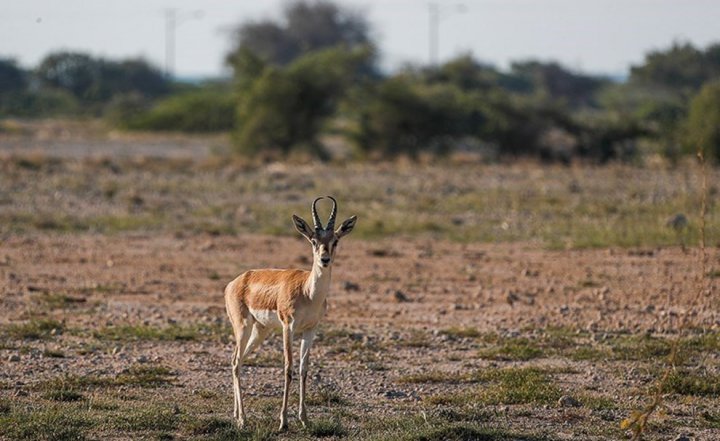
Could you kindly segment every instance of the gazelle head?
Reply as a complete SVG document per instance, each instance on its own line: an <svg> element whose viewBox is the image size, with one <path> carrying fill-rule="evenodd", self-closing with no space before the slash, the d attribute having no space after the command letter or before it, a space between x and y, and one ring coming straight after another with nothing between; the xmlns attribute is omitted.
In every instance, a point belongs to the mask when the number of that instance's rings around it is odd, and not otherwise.
<svg viewBox="0 0 720 441"><path fill-rule="evenodd" d="M339 240L353 230L357 220L357 216L353 216L347 219L335 230L335 221L337 213L337 202L332 196L325 196L333 202L333 207L326 227L323 227L316 209L316 205L319 200L324 199L324 197L319 197L314 200L312 204L312 212L314 227L312 230L305 220L296 215L292 216L295 227L311 244L313 251L314 263L325 268L329 267L332 263Z"/></svg>

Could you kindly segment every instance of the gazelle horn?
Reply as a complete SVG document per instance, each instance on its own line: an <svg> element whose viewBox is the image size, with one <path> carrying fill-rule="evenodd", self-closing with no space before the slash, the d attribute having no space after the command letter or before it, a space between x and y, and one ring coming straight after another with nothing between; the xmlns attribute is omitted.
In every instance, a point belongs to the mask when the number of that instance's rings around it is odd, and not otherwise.
<svg viewBox="0 0 720 441"><path fill-rule="evenodd" d="M337 214L337 201L331 196L325 196L330 199L331 199L333 203L333 207L330 215L326 229L330 231L334 230L336 216Z"/></svg>
<svg viewBox="0 0 720 441"><path fill-rule="evenodd" d="M317 212L316 207L316 203L320 200L324 198L322 197L318 197L313 201L312 206L312 214L314 226L316 231L322 231L323 227L320 219Z"/></svg>

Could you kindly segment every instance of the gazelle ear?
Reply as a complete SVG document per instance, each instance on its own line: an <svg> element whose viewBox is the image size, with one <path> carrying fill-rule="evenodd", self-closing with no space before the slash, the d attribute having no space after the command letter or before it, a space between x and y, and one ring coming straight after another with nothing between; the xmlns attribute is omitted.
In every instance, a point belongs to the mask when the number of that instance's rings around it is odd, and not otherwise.
<svg viewBox="0 0 720 441"><path fill-rule="evenodd" d="M344 221L337 229L335 232L338 238L342 237L348 234L352 231L355 226L357 220L357 216L352 216Z"/></svg>
<svg viewBox="0 0 720 441"><path fill-rule="evenodd" d="M306 221L293 213L292 217L294 225L297 230L301 234L309 240L313 237L314 232L309 226Z"/></svg>

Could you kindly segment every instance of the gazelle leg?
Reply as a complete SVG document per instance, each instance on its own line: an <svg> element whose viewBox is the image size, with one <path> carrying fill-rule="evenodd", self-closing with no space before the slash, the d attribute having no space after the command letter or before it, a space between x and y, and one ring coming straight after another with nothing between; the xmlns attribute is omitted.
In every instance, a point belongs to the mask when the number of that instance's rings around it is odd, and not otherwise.
<svg viewBox="0 0 720 441"><path fill-rule="evenodd" d="M255 322L252 327L252 332L249 339L248 343L244 351L244 357L246 357L252 353L265 339L269 333L271 329L263 326L259 323Z"/></svg>
<svg viewBox="0 0 720 441"><path fill-rule="evenodd" d="M298 415L301 422L304 427L307 427L308 423L305 405L306 382L309 363L309 356L315 334L314 329L303 332L300 349L300 365L299 369L300 377L299 406L299 411Z"/></svg>
<svg viewBox="0 0 720 441"><path fill-rule="evenodd" d="M241 428L245 422L245 416L240 385L240 373L245 351L251 331L252 323L250 320L244 320L239 325L236 331L236 347L233 353L232 366L234 398L234 417Z"/></svg>
<svg viewBox="0 0 720 441"><path fill-rule="evenodd" d="M285 359L284 371L285 379L282 406L280 416L280 431L287 429L287 410L288 406L289 390L292 377L292 345L293 333L289 324L283 324L284 361Z"/></svg>

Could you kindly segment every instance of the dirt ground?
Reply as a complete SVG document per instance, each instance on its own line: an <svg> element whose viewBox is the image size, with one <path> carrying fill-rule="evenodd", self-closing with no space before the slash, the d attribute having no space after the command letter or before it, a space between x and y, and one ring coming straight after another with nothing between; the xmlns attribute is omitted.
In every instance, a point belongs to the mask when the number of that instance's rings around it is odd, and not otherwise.
<svg viewBox="0 0 720 441"><path fill-rule="evenodd" d="M318 437L361 439L615 440L628 438L629 431L619 428L622 420L651 401L651 387L661 375L682 319L691 313L691 329L682 334L683 357L646 432L646 439L720 440L720 366L717 293L720 281L716 268L720 252L709 246L707 275L700 279L698 248L674 246L613 247L557 250L525 241L494 243L444 240L422 235L344 238L333 268L328 312L311 354L309 416L319 424L305 432L292 414L289 434L274 433L282 388L280 337L270 336L242 372L252 429L240 432L233 428L230 360L233 344L223 302L223 286L247 268L310 268L310 246L298 236L192 231L63 232L34 229L4 232L0 244L0 439L308 439Z"/></svg>

